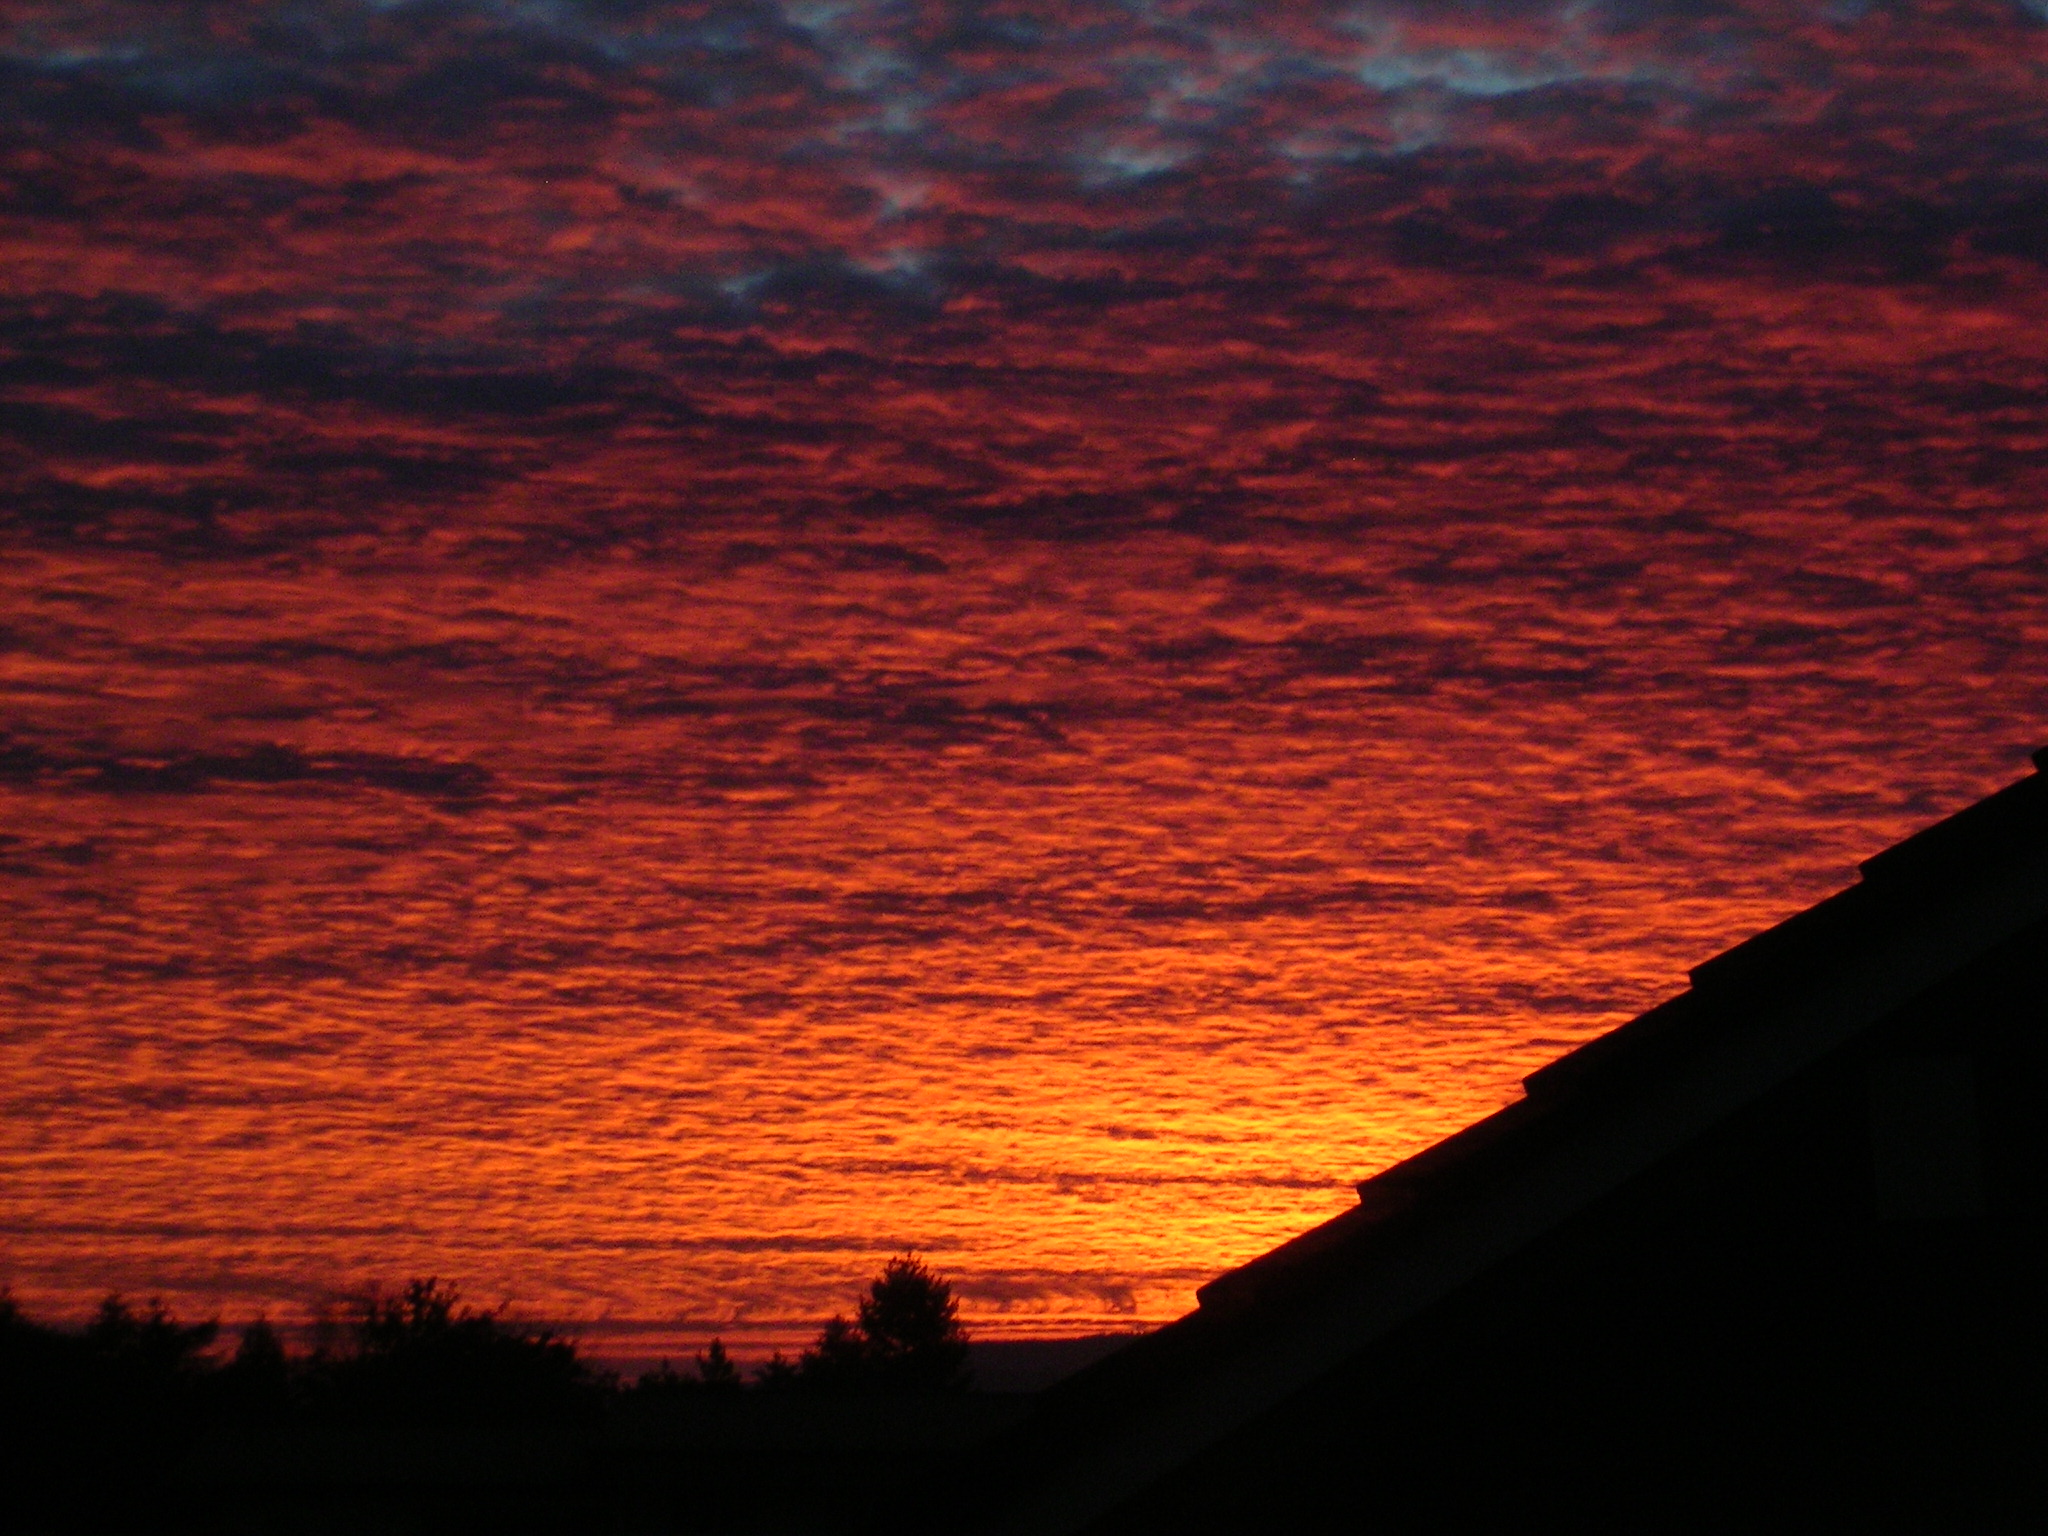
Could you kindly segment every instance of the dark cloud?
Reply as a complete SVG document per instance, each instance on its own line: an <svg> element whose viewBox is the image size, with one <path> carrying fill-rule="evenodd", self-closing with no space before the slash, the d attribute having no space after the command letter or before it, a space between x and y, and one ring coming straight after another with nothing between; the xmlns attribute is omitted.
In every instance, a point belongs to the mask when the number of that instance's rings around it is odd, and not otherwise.
<svg viewBox="0 0 2048 1536"><path fill-rule="evenodd" d="M339 753L310 757L296 749L271 743L220 751L187 751L155 755L52 751L21 743L0 745L0 772L14 782L69 791L122 795L193 794L234 786L340 786L382 789L457 804L487 792L492 775L476 764L365 753Z"/></svg>

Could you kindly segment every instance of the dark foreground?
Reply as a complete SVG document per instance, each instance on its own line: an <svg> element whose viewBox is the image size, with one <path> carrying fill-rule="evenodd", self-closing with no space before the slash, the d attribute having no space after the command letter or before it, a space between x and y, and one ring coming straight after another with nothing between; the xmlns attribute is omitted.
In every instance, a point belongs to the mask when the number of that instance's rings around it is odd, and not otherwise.
<svg viewBox="0 0 2048 1536"><path fill-rule="evenodd" d="M27 1532L205 1531L210 1532L835 1532L943 1528L972 1492L961 1477L979 1446L1022 1418L1031 1399L1022 1393L880 1398L779 1395L749 1392L723 1400L703 1398L656 1404L621 1402L549 1419L459 1422L409 1419L262 1422L228 1417L173 1431L156 1444L136 1445L114 1433L59 1447L46 1434L12 1489L7 1528Z"/></svg>
<svg viewBox="0 0 2048 1536"><path fill-rule="evenodd" d="M907 1256L889 1263L850 1319L834 1318L796 1360L775 1357L746 1381L716 1341L683 1372L664 1367L629 1384L579 1358L572 1342L463 1304L452 1287L421 1279L394 1293L368 1292L313 1330L312 1349L293 1353L265 1321L250 1324L229 1356L214 1322L185 1324L154 1303L139 1310L111 1297L82 1329L36 1322L0 1295L0 1471L0 1529L27 1532L841 1532L955 1528L977 1493L984 1450L1028 1414L1030 1393L970 1390L975 1362L944 1281ZM983 1349L997 1380L1027 1376L1018 1346ZM1060 1365L1112 1341L1070 1341L1040 1364Z"/></svg>

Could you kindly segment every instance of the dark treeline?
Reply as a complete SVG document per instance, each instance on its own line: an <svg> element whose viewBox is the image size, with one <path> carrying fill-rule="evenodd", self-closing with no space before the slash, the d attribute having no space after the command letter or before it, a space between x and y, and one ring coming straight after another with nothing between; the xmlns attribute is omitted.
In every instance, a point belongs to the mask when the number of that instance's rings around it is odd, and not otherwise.
<svg viewBox="0 0 2048 1536"><path fill-rule="evenodd" d="M140 1308L111 1295L81 1330L34 1322L0 1292L0 1387L9 1402L51 1409L74 1401L102 1409L175 1405L182 1409L412 1409L480 1413L561 1409L607 1395L721 1394L749 1384L715 1336L686 1373L664 1365L628 1384L580 1357L574 1342L549 1330L518 1325L504 1311L467 1306L456 1288L432 1279L415 1279L398 1291L367 1290L314 1321L309 1349L295 1354L264 1317L242 1328L233 1351L224 1351L218 1322L183 1323L155 1300ZM948 1284L912 1255L892 1259L860 1300L854 1321L838 1315L824 1325L815 1344L793 1360L778 1353L752 1373L752 1385L762 1391L907 1392L958 1391L969 1388L968 1341Z"/></svg>
<svg viewBox="0 0 2048 1536"><path fill-rule="evenodd" d="M234 1349L225 1352L217 1322L183 1323L155 1300L139 1308L111 1295L82 1329L70 1330L30 1320L9 1297L0 1296L0 1387L8 1407L56 1430L85 1417L104 1426L155 1413L275 1413L296 1410L410 1409L467 1413L563 1406L598 1381L566 1339L510 1325L497 1313L464 1307L452 1286L421 1279L392 1294L367 1293L315 1325L311 1350L294 1355L267 1319L243 1327Z"/></svg>
<svg viewBox="0 0 2048 1536"><path fill-rule="evenodd" d="M682 1372L664 1365L627 1383L580 1356L573 1340L464 1301L456 1289L433 1278L359 1295L318 1318L296 1349L264 1318L228 1337L215 1321L185 1322L154 1301L138 1306L110 1296L81 1328L35 1321L0 1293L0 1415L17 1427L3 1448L14 1496L0 1528L105 1530L134 1522L206 1524L214 1508L192 1491L264 1487L263 1523L291 1528L287 1483L381 1489L523 1482L559 1493L573 1481L586 1504L617 1448L676 1440L685 1426L697 1442L756 1445L796 1425L814 1438L839 1422L930 1420L920 1402L956 1399L970 1387L967 1341L948 1284L913 1256L892 1259L859 1300L854 1318L833 1317L797 1358L778 1355L746 1377L716 1338ZM776 1527L723 1511L718 1522L739 1529ZM329 1471L305 1471L325 1457Z"/></svg>
<svg viewBox="0 0 2048 1536"><path fill-rule="evenodd" d="M764 1390L817 1390L837 1392L939 1392L965 1390L971 1385L968 1340L948 1284L912 1255L891 1259L860 1301L853 1322L837 1315L824 1325L815 1344L792 1362L778 1351L753 1373L753 1384ZM742 1377L716 1337L705 1352L695 1356L695 1376L680 1375L667 1367L641 1377L633 1391L737 1390Z"/></svg>

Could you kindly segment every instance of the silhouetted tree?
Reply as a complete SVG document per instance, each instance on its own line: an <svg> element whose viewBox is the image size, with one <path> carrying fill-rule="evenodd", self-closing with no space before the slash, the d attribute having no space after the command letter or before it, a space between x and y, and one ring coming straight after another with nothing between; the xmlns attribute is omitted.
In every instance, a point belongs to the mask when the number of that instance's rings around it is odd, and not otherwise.
<svg viewBox="0 0 2048 1536"><path fill-rule="evenodd" d="M501 1311L463 1306L457 1288L431 1278L411 1280L399 1293L366 1292L350 1306L349 1353L323 1363L345 1396L370 1398L397 1406L499 1413L560 1406L590 1380L571 1343L546 1330L530 1330L507 1323Z"/></svg>
<svg viewBox="0 0 2048 1536"><path fill-rule="evenodd" d="M260 1315L242 1329L236 1351L230 1363L231 1368L258 1374L282 1374L286 1367L288 1357L280 1336L265 1316Z"/></svg>
<svg viewBox="0 0 2048 1536"><path fill-rule="evenodd" d="M76 1332L31 1324L10 1302L0 1312L0 1410L12 1429L5 1447L11 1458L1 1525L54 1529L61 1525L140 1529L147 1523L142 1514L182 1457L209 1402L213 1362L203 1354L218 1330L214 1323L182 1324L156 1299L140 1310L110 1294L82 1330Z"/></svg>
<svg viewBox="0 0 2048 1536"><path fill-rule="evenodd" d="M742 1382L738 1370L725 1349L720 1338L714 1337L709 1344L707 1350L696 1355L695 1360L699 1381L707 1388L724 1391L738 1388Z"/></svg>
<svg viewBox="0 0 2048 1536"><path fill-rule="evenodd" d="M802 1356L796 1369L804 1383L830 1389L879 1389L897 1391L958 1391L970 1386L967 1337L957 1318L957 1305L948 1284L913 1254L891 1258L859 1304L855 1322L836 1315L824 1326L815 1345Z"/></svg>
<svg viewBox="0 0 2048 1536"><path fill-rule="evenodd" d="M694 1398L736 1392L742 1387L742 1376L719 1338L713 1338L706 1349L693 1356L694 1372L687 1374L677 1372L665 1358L657 1370L641 1374L633 1390L644 1400L653 1401L684 1397Z"/></svg>
<svg viewBox="0 0 2048 1536"><path fill-rule="evenodd" d="M338 1418L428 1415L493 1421L546 1415L552 1429L564 1422L555 1416L594 1399L595 1382L565 1339L508 1324L500 1312L465 1308L454 1288L424 1279L391 1294L373 1292L357 1298L314 1356L293 1359L266 1318L249 1323L226 1363L206 1353L219 1332L215 1322L183 1323L156 1299L139 1308L110 1295L81 1329L44 1327L23 1315L11 1296L0 1292L0 1420L10 1427L0 1438L0 1529L92 1532L213 1528L194 1513L208 1499L185 1480L195 1447L243 1442L259 1416L287 1417L312 1434Z"/></svg>
<svg viewBox="0 0 2048 1536"><path fill-rule="evenodd" d="M30 1360L42 1358L56 1344L54 1331L32 1321L21 1311L10 1290L0 1289L0 1367L8 1371L7 1380L13 1379L13 1373L25 1367Z"/></svg>
<svg viewBox="0 0 2048 1536"><path fill-rule="evenodd" d="M492 1314L461 1306L459 1290L432 1277L412 1280L399 1293L387 1295L373 1289L354 1299L352 1329L356 1351L364 1359L391 1359L443 1353L455 1347L458 1339L473 1341L496 1321Z"/></svg>
<svg viewBox="0 0 2048 1536"><path fill-rule="evenodd" d="M674 1396L693 1389L697 1383L675 1371L669 1359L663 1358L655 1369L641 1373L634 1383L633 1391L647 1398L664 1398Z"/></svg>
<svg viewBox="0 0 2048 1536"><path fill-rule="evenodd" d="M293 1364L278 1333L265 1316L260 1315L242 1328L236 1351L221 1373L222 1400L243 1412L272 1411L285 1407L291 1398Z"/></svg>
<svg viewBox="0 0 2048 1536"><path fill-rule="evenodd" d="M81 1367L77 1339L35 1322L22 1313L10 1292L0 1291L0 1410L30 1412L36 1404L76 1389Z"/></svg>
<svg viewBox="0 0 2048 1536"><path fill-rule="evenodd" d="M118 1294L106 1297L84 1331L82 1342L89 1358L102 1371L133 1386L164 1387L193 1375L200 1367L202 1354L218 1334L218 1323L212 1320L190 1325L180 1324L157 1297L151 1299L145 1311L137 1313Z"/></svg>
<svg viewBox="0 0 2048 1536"><path fill-rule="evenodd" d="M807 1385L836 1389L855 1389L872 1385L868 1341L856 1324L849 1323L843 1316L835 1315L823 1327L815 1344L800 1356L797 1368L801 1380Z"/></svg>
<svg viewBox="0 0 2048 1536"><path fill-rule="evenodd" d="M787 1359L778 1348L769 1359L756 1367L753 1374L755 1386L769 1390L785 1389L799 1384L803 1378L800 1363Z"/></svg>
<svg viewBox="0 0 2048 1536"><path fill-rule="evenodd" d="M957 1317L957 1305L948 1283L911 1254L890 1260L860 1305L858 1322L877 1375L890 1386L928 1390L964 1390L971 1382L967 1336Z"/></svg>

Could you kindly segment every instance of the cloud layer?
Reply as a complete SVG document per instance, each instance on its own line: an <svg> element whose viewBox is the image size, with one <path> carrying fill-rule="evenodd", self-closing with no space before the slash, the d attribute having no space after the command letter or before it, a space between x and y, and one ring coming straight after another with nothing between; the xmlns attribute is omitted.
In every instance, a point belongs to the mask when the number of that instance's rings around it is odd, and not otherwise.
<svg viewBox="0 0 2048 1536"><path fill-rule="evenodd" d="M458 1275L648 1348L711 1328L785 1340L894 1248L917 1244L958 1273L984 1327L1075 1329L1173 1313L1197 1280L1342 1204L1346 1181L1497 1103L1521 1071L1669 990L1686 965L1841 883L1855 859L2017 772L2047 717L2048 21L2028 5L319 5L14 7L0 42L0 686L6 958L0 1216L17 1293L69 1307L110 1282L240 1306L288 1303L373 1263Z"/></svg>

